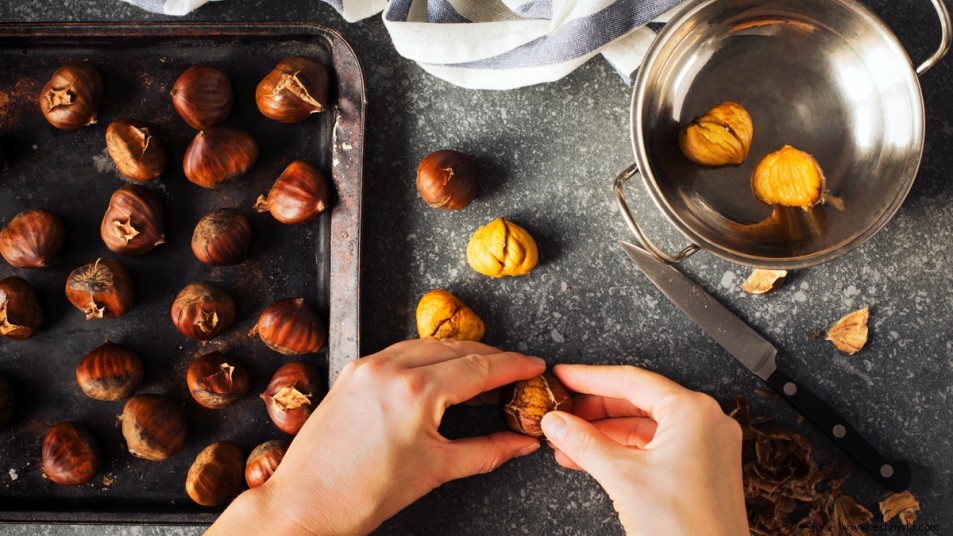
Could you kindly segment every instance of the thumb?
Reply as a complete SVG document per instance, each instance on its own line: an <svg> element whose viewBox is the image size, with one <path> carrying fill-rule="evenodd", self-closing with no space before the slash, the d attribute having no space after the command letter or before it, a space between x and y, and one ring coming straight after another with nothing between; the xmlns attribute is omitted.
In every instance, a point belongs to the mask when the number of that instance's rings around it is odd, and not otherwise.
<svg viewBox="0 0 953 536"><path fill-rule="evenodd" d="M541 445L538 439L506 431L502 431L483 436L458 439L451 442L452 455L442 473L445 482L478 474L489 473L513 458L527 455L539 449Z"/></svg>
<svg viewBox="0 0 953 536"><path fill-rule="evenodd" d="M546 413L541 422L542 429L548 441L579 467L587 472L600 482L608 480L618 470L617 461L631 454L628 450L600 432L590 423L574 415L560 411Z"/></svg>

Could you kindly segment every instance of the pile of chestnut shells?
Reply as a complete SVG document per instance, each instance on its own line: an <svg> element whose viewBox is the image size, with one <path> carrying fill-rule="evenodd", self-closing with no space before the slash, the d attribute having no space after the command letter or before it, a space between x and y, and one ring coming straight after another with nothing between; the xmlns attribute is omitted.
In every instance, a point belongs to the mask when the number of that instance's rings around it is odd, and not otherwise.
<svg viewBox="0 0 953 536"><path fill-rule="evenodd" d="M170 155L168 144L154 126L135 118L118 118L105 128L106 149L120 174L133 182L114 191L100 225L100 236L109 250L121 256L144 255L165 242L163 206L155 191L140 185L165 173ZM75 368L76 382L85 395L101 401L125 401L121 418L123 435L132 456L160 461L181 451L187 438L187 420L181 403L160 394L135 394L144 376L143 362L134 350L108 340L82 357ZM183 159L183 172L192 183L215 189L242 177L254 164L258 155L257 143L246 132L223 125L231 111L233 96L230 80L220 71L204 65L184 71L171 90L173 105L185 122L198 130ZM290 443L275 439L257 446L246 459L238 447L224 440L211 444L198 455L186 479L186 493L201 505L222 505L240 492L243 480L250 487L261 485L273 474ZM299 122L328 108L328 76L324 65L310 58L296 57L283 59L258 85L255 102L265 117L287 123ZM93 65L78 62L58 69L40 93L39 106L45 118L56 128L68 130L95 124L103 91L103 79ZM70 272L65 289L67 299L90 319L120 317L130 310L134 300L132 277L120 260L98 257ZM308 223L327 209L330 201L328 181L314 163L300 160L292 161L266 194L261 196L253 208L270 214L281 223ZM322 319L300 298L288 298L264 309L251 333L276 352L298 356L319 351L325 344L327 329ZM297 360L278 369L261 396L268 413L279 429L296 434L326 392L320 371L312 365ZM65 228L60 218L37 207L16 215L0 232L0 256L16 268L41 268L50 264L64 244ZM80 485L94 479L102 463L94 434L72 421L53 425L43 442L42 459L45 478L60 485ZM227 292L210 282L197 282L186 286L172 304L173 325L184 335L204 343L225 331L234 322L236 305ZM195 227L191 245L197 260L211 266L235 265L245 261L251 240L251 221L241 211L226 207L205 215ZM240 362L220 351L211 351L194 358L185 375L190 394L199 405L211 409L225 409L247 393L251 379ZM31 285L18 276L0 280L0 334L16 341L32 337L41 326L44 318ZM0 376L0 428L6 426L12 416L13 392L8 382ZM7 170L8 163L0 146L0 171Z"/></svg>

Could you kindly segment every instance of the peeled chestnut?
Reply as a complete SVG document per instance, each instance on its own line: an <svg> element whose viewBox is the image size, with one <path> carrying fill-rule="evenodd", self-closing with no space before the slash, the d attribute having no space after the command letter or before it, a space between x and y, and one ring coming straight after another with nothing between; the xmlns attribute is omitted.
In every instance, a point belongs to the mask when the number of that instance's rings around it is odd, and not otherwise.
<svg viewBox="0 0 953 536"><path fill-rule="evenodd" d="M197 403L209 409L221 409L231 405L247 393L250 381L249 376L245 368L239 363L220 352L215 351L196 358L188 367L186 379L190 393Z"/></svg>
<svg viewBox="0 0 953 536"><path fill-rule="evenodd" d="M212 67L202 65L190 67L182 73L175 82L170 92L175 109L187 124L198 130L206 130L213 126L222 124L228 117L232 108L233 100L233 92L231 83L227 76L221 71Z"/></svg>
<svg viewBox="0 0 953 536"><path fill-rule="evenodd" d="M254 208L260 212L270 212L275 219L285 224L295 224L309 221L326 210L329 199L327 180L318 168L309 162L298 160L288 165L272 186L267 196L259 196Z"/></svg>
<svg viewBox="0 0 953 536"><path fill-rule="evenodd" d="M470 204L476 196L477 188L477 175L475 159L463 153L453 150L446 149L433 152L424 157L419 164L417 172L416 185L419 195L430 207L445 210L461 210Z"/></svg>
<svg viewBox="0 0 953 536"><path fill-rule="evenodd" d="M102 221L100 231L102 240L110 250L121 255L131 256L144 254L165 242L163 209L159 197L149 189L141 185L131 184L120 188L113 193Z"/></svg>
<svg viewBox="0 0 953 536"><path fill-rule="evenodd" d="M85 429L71 422L61 422L51 428L45 437L42 447L42 455L43 473L51 481L57 484L68 486L80 485L89 482L98 474L101 463L98 445L93 436Z"/></svg>
<svg viewBox="0 0 953 536"><path fill-rule="evenodd" d="M171 307L171 316L173 323L180 333L189 338L205 342L217 336L227 329L235 319L236 305L232 297L222 289L208 282L196 282L188 285L178 293Z"/></svg>
<svg viewBox="0 0 953 536"><path fill-rule="evenodd" d="M243 213L233 208L224 208L212 212L204 216L195 227L191 242L192 251L198 260L205 264L215 266L222 266L239 264L246 259L251 240L252 229L250 219Z"/></svg>
<svg viewBox="0 0 953 536"><path fill-rule="evenodd" d="M296 56L283 59L276 66L256 87L256 103L262 114L271 119L286 123L295 123L307 119L311 114L324 111L327 107L329 88L328 73L324 65L320 62L304 56Z"/></svg>
<svg viewBox="0 0 953 536"><path fill-rule="evenodd" d="M219 441L211 444L201 451L189 469L186 480L185 489L190 498L197 503L204 506L217 506L227 502L239 494L242 488L244 456L240 448L233 443L226 441Z"/></svg>
<svg viewBox="0 0 953 536"><path fill-rule="evenodd" d="M271 420L283 432L293 435L299 431L320 401L323 396L321 377L317 369L313 366L303 362L295 361L281 366L274 374L261 397Z"/></svg>
<svg viewBox="0 0 953 536"><path fill-rule="evenodd" d="M101 75L94 67L86 63L76 63L63 66L57 70L43 88L39 97L39 104L41 111L48 122L56 128L69 130L96 123L98 107L102 96L103 82Z"/></svg>
<svg viewBox="0 0 953 536"><path fill-rule="evenodd" d="M99 258L72 271L68 277L66 284L66 296L74 306L85 313L87 319L102 318L115 318L123 315L133 306L134 292L131 277L127 269L115 259Z"/></svg>
<svg viewBox="0 0 953 536"><path fill-rule="evenodd" d="M107 151L116 165L119 172L127 178L139 181L147 181L155 178L162 174L166 167L168 158L168 149L163 139L157 135L154 129L142 122L132 119L117 119L109 124L105 135Z"/></svg>
<svg viewBox="0 0 953 536"><path fill-rule="evenodd" d="M12 276L0 280L0 335L13 340L24 340L33 336L39 329L43 321L43 314L38 300L30 284L21 278Z"/></svg>
<svg viewBox="0 0 953 536"><path fill-rule="evenodd" d="M64 242L65 228L61 219L55 215L43 209L36 208L23 211L14 216L0 232L0 255L11 265L18 268L39 268L46 267L60 251Z"/></svg>
<svg viewBox="0 0 953 536"><path fill-rule="evenodd" d="M324 322L319 315L312 310L301 297L280 300L268 306L260 315L258 321L249 334L251 336L258 336L270 349L285 355L299 355L318 352L323 346L326 338L327 329Z"/></svg>
<svg viewBox="0 0 953 536"><path fill-rule="evenodd" d="M544 436L541 426L541 420L546 413L557 410L564 411L570 411L572 407L572 401L568 391L562 383L548 372L530 379L516 382L505 389L501 399L504 400L503 413L504 420L510 429L523 434L536 437Z"/></svg>
<svg viewBox="0 0 953 536"><path fill-rule="evenodd" d="M131 397L125 404L121 418L122 430L129 451L133 456L154 461L160 461L176 454L183 448L187 435L187 420L184 411L174 400L163 395L153 394L142 394Z"/></svg>
<svg viewBox="0 0 953 536"><path fill-rule="evenodd" d="M184 172L189 181L203 187L213 189L234 181L246 173L253 165L257 159L259 151L257 143L250 135L240 129L225 127L212 127L197 134L186 150L183 163Z"/></svg>
<svg viewBox="0 0 953 536"><path fill-rule="evenodd" d="M255 447L251 452L246 462L245 469L245 481L249 488L254 488L262 485L270 478L280 463L290 445L290 441L282 440L269 440Z"/></svg>
<svg viewBox="0 0 953 536"><path fill-rule="evenodd" d="M107 341L84 356L76 366L75 375L81 390L88 396L97 400L110 401L118 401L131 396L139 385L143 377L144 369L142 361L138 354L126 347Z"/></svg>
<svg viewBox="0 0 953 536"><path fill-rule="evenodd" d="M8 381L4 376L0 375L0 430L6 427L9 423L11 421L15 402L15 397L11 386Z"/></svg>

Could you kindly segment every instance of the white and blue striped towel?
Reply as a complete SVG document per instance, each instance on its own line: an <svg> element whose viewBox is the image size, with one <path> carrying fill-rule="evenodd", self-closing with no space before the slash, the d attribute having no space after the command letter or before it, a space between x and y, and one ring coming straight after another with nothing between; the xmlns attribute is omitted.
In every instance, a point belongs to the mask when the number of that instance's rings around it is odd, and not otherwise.
<svg viewBox="0 0 953 536"><path fill-rule="evenodd" d="M638 66L655 35L656 23L664 23L680 0L323 0L338 10L347 21L356 21L383 11L383 20L397 51L432 74L459 86L476 89L508 89L558 80L600 52L627 81ZM185 15L210 0L123 0L150 11L170 15Z"/></svg>

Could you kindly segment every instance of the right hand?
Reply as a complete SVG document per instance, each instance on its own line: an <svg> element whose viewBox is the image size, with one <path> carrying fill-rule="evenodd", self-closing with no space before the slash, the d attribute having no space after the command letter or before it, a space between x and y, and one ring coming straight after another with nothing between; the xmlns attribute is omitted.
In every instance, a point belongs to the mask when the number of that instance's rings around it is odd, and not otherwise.
<svg viewBox="0 0 953 536"><path fill-rule="evenodd" d="M553 372L570 390L582 394L574 399L573 414L551 411L542 420L543 431L556 452L556 461L564 467L586 471L600 483L612 500L628 535L680 534L749 535L742 483L741 430L736 421L724 413L716 401L708 395L689 390L657 374L631 366L557 365Z"/></svg>

